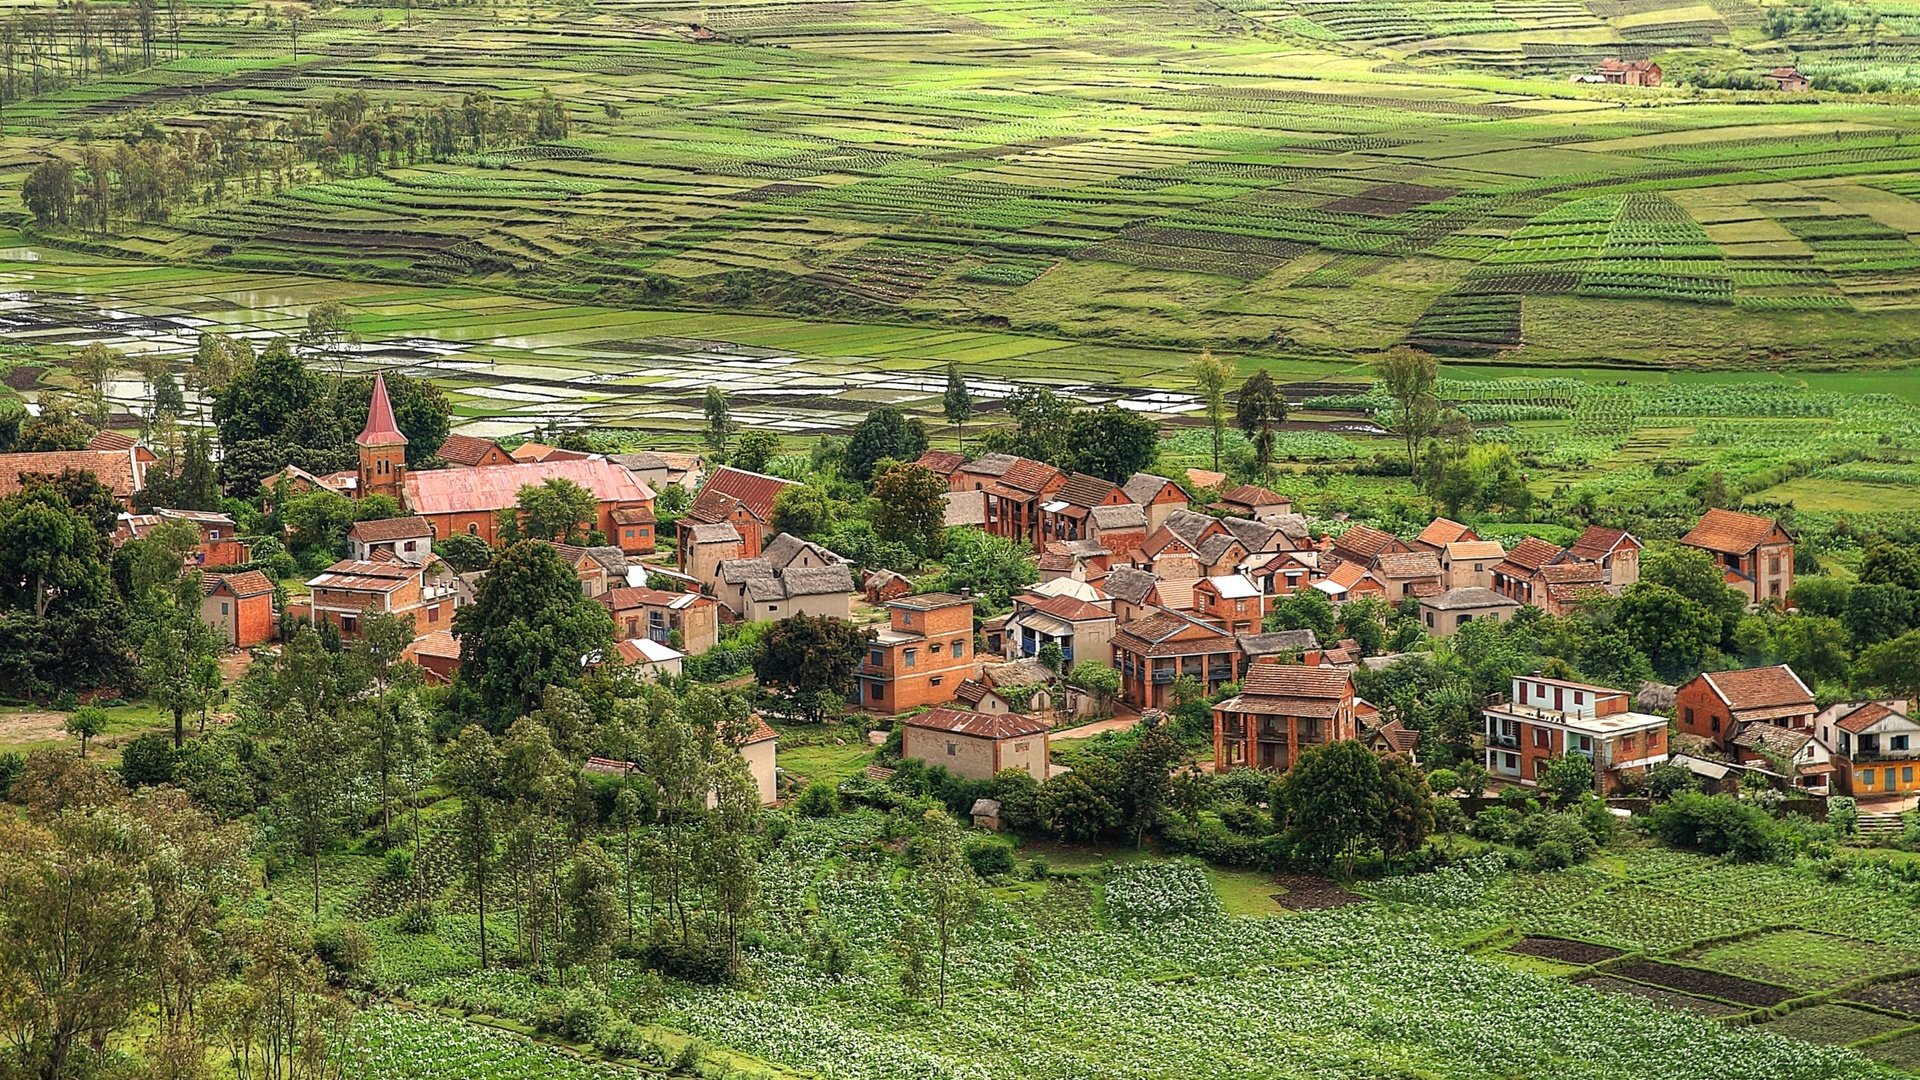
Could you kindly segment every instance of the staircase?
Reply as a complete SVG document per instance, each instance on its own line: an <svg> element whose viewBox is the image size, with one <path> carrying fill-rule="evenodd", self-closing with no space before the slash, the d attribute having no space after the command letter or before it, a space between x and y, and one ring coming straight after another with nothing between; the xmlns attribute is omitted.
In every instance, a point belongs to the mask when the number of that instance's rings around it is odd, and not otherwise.
<svg viewBox="0 0 1920 1080"><path fill-rule="evenodd" d="M1861 812L1858 816L1857 830L1860 837L1870 842L1890 842L1898 839L1904 831L1904 823L1900 814L1892 812Z"/></svg>

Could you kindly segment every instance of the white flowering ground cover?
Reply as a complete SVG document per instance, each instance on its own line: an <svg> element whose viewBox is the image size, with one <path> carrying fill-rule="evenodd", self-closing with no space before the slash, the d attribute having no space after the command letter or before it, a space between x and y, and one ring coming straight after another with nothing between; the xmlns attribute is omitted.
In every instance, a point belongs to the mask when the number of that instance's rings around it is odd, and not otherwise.
<svg viewBox="0 0 1920 1080"><path fill-rule="evenodd" d="M1791 867L1736 868L1659 849L1631 850L1605 864L1541 875L1509 873L1498 855L1479 856L1438 873L1367 886L1374 903L1258 920L1224 915L1201 867L1177 861L1118 864L1096 879L1053 879L1040 896L988 903L954 950L946 1010L902 1002L891 940L903 916L918 907L908 874L881 846L877 816L797 822L762 872L763 932L747 986L641 992L640 971L618 963L609 1001L637 1020L684 1030L715 1046L830 1080L1165 1080L1432 1078L1436 1080L1841 1080L1898 1075L1853 1049L1822 1046L1586 988L1474 956L1464 946L1507 932L1544 932L1654 953L1784 916L1778 911L1743 912L1741 896L1766 895L1815 920L1848 903L1875 928L1914 908L1905 896L1865 880L1828 886ZM433 979L410 988L421 999L505 1015L528 1014L550 991L510 971ZM838 979L820 970L807 943L828 930L850 946L854 968ZM421 1063L420 1078L460 1075Z"/></svg>
<svg viewBox="0 0 1920 1080"><path fill-rule="evenodd" d="M343 1080L413 1080L430 1077L469 1077L475 1080L616 1080L633 1076L632 1071L588 1061L507 1032L433 1014L380 1008L363 1011L356 1019L342 1057Z"/></svg>

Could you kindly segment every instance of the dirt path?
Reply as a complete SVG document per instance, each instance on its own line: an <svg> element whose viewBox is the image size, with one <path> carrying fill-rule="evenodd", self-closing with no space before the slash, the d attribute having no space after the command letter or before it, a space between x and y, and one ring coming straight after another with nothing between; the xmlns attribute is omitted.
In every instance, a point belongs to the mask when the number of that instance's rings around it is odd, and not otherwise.
<svg viewBox="0 0 1920 1080"><path fill-rule="evenodd" d="M1052 734L1050 738L1055 741L1067 739L1078 739L1087 738L1111 731L1123 731L1130 730L1140 722L1141 718L1138 714L1124 714L1110 718L1092 722Z"/></svg>
<svg viewBox="0 0 1920 1080"><path fill-rule="evenodd" d="M19 712L0 712L0 744L30 743L64 739L65 713L45 711L23 711Z"/></svg>

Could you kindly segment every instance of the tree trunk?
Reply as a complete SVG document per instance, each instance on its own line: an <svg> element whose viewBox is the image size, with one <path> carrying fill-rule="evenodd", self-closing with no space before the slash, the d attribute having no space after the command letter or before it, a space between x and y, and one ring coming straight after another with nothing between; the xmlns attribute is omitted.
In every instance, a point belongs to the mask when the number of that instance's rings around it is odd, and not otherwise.
<svg viewBox="0 0 1920 1080"><path fill-rule="evenodd" d="M174 734L173 739L174 747L177 751L182 748L184 743L184 710L176 706L173 710L174 722Z"/></svg>

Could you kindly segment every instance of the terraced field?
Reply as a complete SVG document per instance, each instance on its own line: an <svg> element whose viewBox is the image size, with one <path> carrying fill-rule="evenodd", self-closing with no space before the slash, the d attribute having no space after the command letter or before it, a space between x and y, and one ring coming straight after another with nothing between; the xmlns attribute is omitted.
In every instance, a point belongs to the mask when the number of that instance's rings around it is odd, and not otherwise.
<svg viewBox="0 0 1920 1080"><path fill-rule="evenodd" d="M817 3L603 0L562 8L345 5L307 16L295 55L284 13L198 1L154 65L7 102L0 191L14 192L40 160L86 161L86 138L176 139L237 124L261 163L156 214L122 206L102 228L44 225L36 237L100 254L274 277L291 274L484 287L570 305L718 310L866 323L918 323L1178 351L1210 347L1300 363L1346 364L1403 341L1504 363L1764 367L1902 362L1920 350L1920 104L1920 15L1878 0L1808 10L1745 0L1283 0L1270 4L853 0ZM387 136L431 110L546 101L562 103L564 136L516 129L483 144L418 153ZM350 162L283 155L339 118L343 95L363 95L372 148ZM1702 89L1785 62L1793 53L1819 84L1874 94ZM1670 84L1658 89L1568 83L1606 56L1656 59Z"/></svg>

